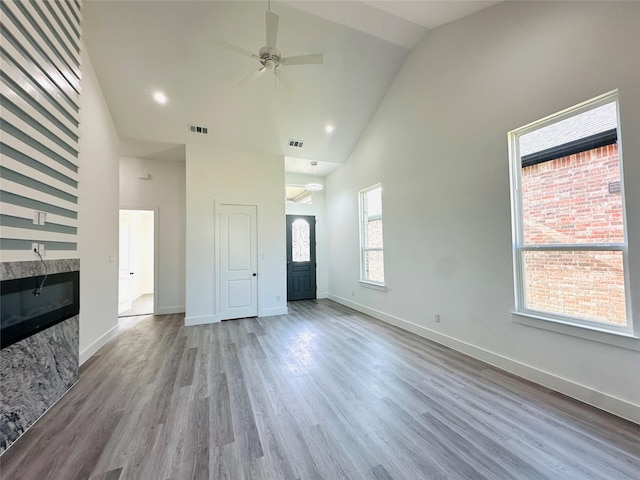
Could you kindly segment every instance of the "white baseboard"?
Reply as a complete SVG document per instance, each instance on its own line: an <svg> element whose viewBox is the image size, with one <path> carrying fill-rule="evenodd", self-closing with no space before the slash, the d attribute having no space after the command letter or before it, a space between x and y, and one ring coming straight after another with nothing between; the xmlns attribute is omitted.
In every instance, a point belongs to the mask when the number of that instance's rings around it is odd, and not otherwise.
<svg viewBox="0 0 640 480"><path fill-rule="evenodd" d="M442 334L400 318L368 307L333 294L328 294L329 299L363 313L448 347L506 371L598 408L636 423L640 424L640 406L547 372L538 369L473 345Z"/></svg>
<svg viewBox="0 0 640 480"><path fill-rule="evenodd" d="M261 309L259 313L259 317L267 317L271 316L284 315L288 314L288 307L284 306L286 307L281 307L265 309Z"/></svg>
<svg viewBox="0 0 640 480"><path fill-rule="evenodd" d="M185 306L183 305L181 306L177 306L159 307L156 314L159 315L175 314L180 313L184 313L185 311Z"/></svg>
<svg viewBox="0 0 640 480"><path fill-rule="evenodd" d="M104 334L83 350L79 353L79 365L81 365L85 362L92 356L101 348L118 335L120 326L116 325L113 327Z"/></svg>
<svg viewBox="0 0 640 480"><path fill-rule="evenodd" d="M319 299L325 299L329 298L329 296L328 292L319 292L321 293L317 293L316 298Z"/></svg>

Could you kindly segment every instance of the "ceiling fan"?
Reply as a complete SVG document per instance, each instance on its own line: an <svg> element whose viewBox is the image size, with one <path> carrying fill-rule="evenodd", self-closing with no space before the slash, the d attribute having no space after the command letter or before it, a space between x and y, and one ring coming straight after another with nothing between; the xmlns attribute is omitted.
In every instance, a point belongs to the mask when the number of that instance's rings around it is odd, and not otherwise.
<svg viewBox="0 0 640 480"><path fill-rule="evenodd" d="M261 48L257 55L241 47L229 43L217 38L214 40L218 45L240 54L256 59L261 66L239 82L239 85L244 86L262 75L265 71L269 70L274 72L274 76L281 80L286 87L288 82L282 78L279 68L282 66L311 64L323 64L323 54L311 54L288 57L282 57L281 53L276 47L279 17L270 11L270 0L269 0L266 15L266 45Z"/></svg>

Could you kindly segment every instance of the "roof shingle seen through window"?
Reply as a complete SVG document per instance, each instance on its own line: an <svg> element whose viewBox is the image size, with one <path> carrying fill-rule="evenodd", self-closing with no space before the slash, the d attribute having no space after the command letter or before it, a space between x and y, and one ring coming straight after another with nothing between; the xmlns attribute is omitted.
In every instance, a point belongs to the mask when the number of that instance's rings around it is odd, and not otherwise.
<svg viewBox="0 0 640 480"><path fill-rule="evenodd" d="M616 103L612 102L536 130L520 137L520 156L523 157L533 153L551 148L602 132L617 128L617 122Z"/></svg>

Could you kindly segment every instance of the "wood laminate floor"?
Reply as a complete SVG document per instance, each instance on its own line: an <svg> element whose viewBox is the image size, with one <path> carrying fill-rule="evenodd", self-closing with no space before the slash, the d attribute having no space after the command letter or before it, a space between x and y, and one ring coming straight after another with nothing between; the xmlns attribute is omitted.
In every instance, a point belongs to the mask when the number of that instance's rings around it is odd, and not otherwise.
<svg viewBox="0 0 640 480"><path fill-rule="evenodd" d="M131 308L118 314L119 318L126 317L145 315L153 314L153 310L154 294L152 293L150 294L144 294L132 301Z"/></svg>
<svg viewBox="0 0 640 480"><path fill-rule="evenodd" d="M204 326L184 327L182 315L147 317L103 348L82 367L80 382L2 457L2 480L85 479L97 480L240 479L562 479L640 479L640 427L500 371L492 367L326 300L290 303L288 316L245 319Z"/></svg>

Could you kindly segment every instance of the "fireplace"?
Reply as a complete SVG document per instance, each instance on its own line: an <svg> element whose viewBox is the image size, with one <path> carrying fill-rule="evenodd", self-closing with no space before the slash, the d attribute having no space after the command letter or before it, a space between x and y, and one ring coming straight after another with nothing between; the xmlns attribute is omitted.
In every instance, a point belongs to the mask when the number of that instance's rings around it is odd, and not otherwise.
<svg viewBox="0 0 640 480"><path fill-rule="evenodd" d="M0 288L1 298L0 303L1 327L0 336L2 349L31 336L54 325L79 314L79 271L72 271L46 275L7 280L2 280Z"/></svg>
<svg viewBox="0 0 640 480"><path fill-rule="evenodd" d="M80 259L48 259L10 262L0 262L0 334L1 338L0 365L0 455L4 452L77 382L79 375L79 279Z"/></svg>

